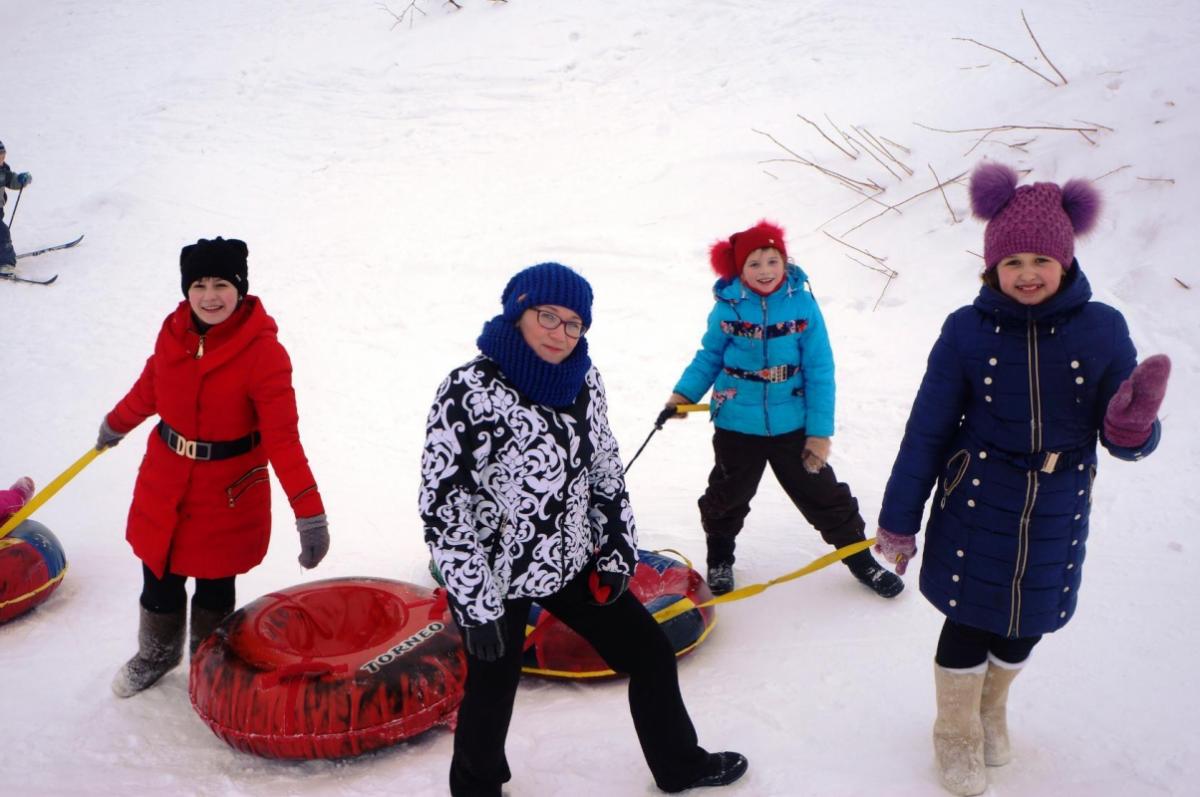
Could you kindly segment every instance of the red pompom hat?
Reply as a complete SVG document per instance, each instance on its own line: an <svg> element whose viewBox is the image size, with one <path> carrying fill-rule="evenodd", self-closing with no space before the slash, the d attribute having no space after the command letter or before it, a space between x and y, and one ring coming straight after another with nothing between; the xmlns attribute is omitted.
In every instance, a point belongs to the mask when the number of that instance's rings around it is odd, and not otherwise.
<svg viewBox="0 0 1200 797"><path fill-rule="evenodd" d="M760 220L755 226L734 234L727 240L719 240L710 247L710 262L715 273L723 279L732 280L740 276L746 261L750 254L758 249L773 248L779 251L783 259L787 261L787 254L784 238L784 231L780 226L766 220Z"/></svg>

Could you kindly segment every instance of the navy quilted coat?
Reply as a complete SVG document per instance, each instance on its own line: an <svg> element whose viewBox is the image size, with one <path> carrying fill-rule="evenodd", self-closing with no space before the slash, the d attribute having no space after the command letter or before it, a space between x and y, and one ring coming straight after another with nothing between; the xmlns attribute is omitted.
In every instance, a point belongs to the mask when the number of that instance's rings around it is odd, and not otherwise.
<svg viewBox="0 0 1200 797"><path fill-rule="evenodd" d="M1075 610L1086 548L1091 494L1097 466L1096 442L1108 401L1136 365L1136 353L1123 316L1115 309L1092 300L1089 283L1076 262L1055 297L1029 308L985 285L973 303L949 315L933 348L884 496L879 525L895 533L916 534L931 487L936 487L926 533L920 579L921 593L951 620L1009 637L1030 637L1056 630L1067 623ZM1150 438L1140 450L1120 448L1100 439L1113 455L1135 460L1151 452L1159 441L1158 421Z"/></svg>

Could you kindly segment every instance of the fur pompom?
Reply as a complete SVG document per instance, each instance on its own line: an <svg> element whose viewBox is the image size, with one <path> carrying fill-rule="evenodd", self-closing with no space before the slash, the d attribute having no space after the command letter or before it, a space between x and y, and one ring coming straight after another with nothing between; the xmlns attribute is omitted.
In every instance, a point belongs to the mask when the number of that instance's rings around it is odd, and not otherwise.
<svg viewBox="0 0 1200 797"><path fill-rule="evenodd" d="M727 240L719 240L710 247L710 261L712 269L719 277L729 280L736 279L740 271L734 261L734 252L732 244Z"/></svg>
<svg viewBox="0 0 1200 797"><path fill-rule="evenodd" d="M1062 185L1062 205L1070 220L1076 235L1083 235L1091 231L1095 227L1099 214L1101 203L1099 193L1092 183L1083 179L1073 179Z"/></svg>
<svg viewBox="0 0 1200 797"><path fill-rule="evenodd" d="M969 189L973 214L983 220L991 220L1001 211L1014 196L1018 180L1017 172L1006 165L994 162L984 162L975 169L971 177Z"/></svg>

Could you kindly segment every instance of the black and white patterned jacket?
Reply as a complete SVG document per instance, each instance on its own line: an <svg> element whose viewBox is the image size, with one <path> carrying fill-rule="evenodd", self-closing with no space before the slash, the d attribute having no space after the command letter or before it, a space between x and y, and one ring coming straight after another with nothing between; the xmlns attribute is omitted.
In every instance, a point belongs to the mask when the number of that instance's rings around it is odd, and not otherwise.
<svg viewBox="0 0 1200 797"><path fill-rule="evenodd" d="M598 371L592 366L573 405L562 410L534 403L510 383L493 360L482 355L453 371L440 386L427 421L419 505L433 559L443 575L460 625L477 626L501 616L505 598L545 596L557 592L595 559L597 569L632 575L636 562L636 528L625 487L617 444L608 424L605 391Z"/></svg>

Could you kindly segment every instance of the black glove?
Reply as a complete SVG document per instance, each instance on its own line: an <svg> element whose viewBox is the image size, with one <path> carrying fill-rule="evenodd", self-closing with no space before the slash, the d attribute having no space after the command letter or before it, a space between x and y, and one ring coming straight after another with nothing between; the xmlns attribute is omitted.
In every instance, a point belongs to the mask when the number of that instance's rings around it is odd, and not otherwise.
<svg viewBox="0 0 1200 797"><path fill-rule="evenodd" d="M505 650L505 626L504 617L502 616L478 626L466 626L461 629L465 647L470 655L484 662L491 662L496 661L503 657Z"/></svg>
<svg viewBox="0 0 1200 797"><path fill-rule="evenodd" d="M629 582L629 576L624 574L604 571L593 571L589 576L588 586L592 596L589 600L592 605L603 606L612 604L627 590Z"/></svg>

